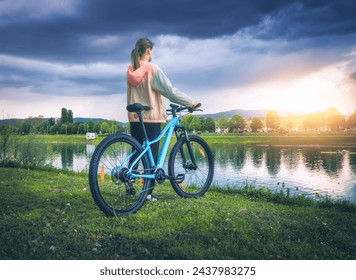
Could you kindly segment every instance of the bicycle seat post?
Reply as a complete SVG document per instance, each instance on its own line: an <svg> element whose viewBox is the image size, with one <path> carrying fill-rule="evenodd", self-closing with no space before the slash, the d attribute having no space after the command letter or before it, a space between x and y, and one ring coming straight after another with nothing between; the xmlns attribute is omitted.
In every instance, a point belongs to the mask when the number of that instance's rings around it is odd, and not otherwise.
<svg viewBox="0 0 356 280"><path fill-rule="evenodd" d="M144 123L142 115L142 111L146 110L150 110L151 109L149 106L145 106L139 103L134 103L132 104L126 106L128 107L126 107L128 111L133 113L134 112L138 115L141 128L144 138L143 140L145 141L148 140L148 139L145 127L144 128Z"/></svg>
<svg viewBox="0 0 356 280"><path fill-rule="evenodd" d="M141 112L136 112L139 118L139 120L141 128L144 138L143 140L145 141L149 139L148 138L147 133L145 128L143 119L142 114Z"/></svg>

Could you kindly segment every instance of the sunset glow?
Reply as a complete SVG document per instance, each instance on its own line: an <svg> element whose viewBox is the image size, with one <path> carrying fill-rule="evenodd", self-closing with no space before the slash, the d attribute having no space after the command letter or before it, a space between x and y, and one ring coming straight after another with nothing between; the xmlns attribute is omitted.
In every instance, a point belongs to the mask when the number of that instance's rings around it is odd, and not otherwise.
<svg viewBox="0 0 356 280"><path fill-rule="evenodd" d="M47 10L43 1L35 0L29 5L22 1L1 1L0 17L0 39L4 43L0 44L0 112L2 118L24 118L32 116L58 117L62 107L73 109L75 117L95 117L127 121L126 105L126 71L130 61L130 53L137 39L141 37L149 37L155 44L154 61L166 74L175 86L203 104L204 113L214 113L237 109L260 109L306 113L324 111L332 107L345 115L351 114L356 108L356 54L355 17L349 12L354 6L353 1L346 1L340 8L335 0L310 6L307 2L286 2L282 4L272 1L262 6L258 1L224 1L218 4L212 1L204 2L204 8L192 1L187 8L179 1L173 0L157 9L158 2L148 6L145 1L138 0L137 11L151 16L137 19L134 24L126 11L132 8L130 2L110 1L99 6L94 2L87 3L69 0L62 6L50 4ZM162 17L161 12L168 16Z"/></svg>
<svg viewBox="0 0 356 280"><path fill-rule="evenodd" d="M350 103L350 96L352 97L351 89L345 86L345 78L342 72L336 68L330 67L315 73L311 73L303 76L298 76L293 79L285 80L277 80L254 85L240 90L246 92L245 96L255 107L296 112L311 112L324 111L333 106L345 114L352 112L356 105L355 103Z"/></svg>

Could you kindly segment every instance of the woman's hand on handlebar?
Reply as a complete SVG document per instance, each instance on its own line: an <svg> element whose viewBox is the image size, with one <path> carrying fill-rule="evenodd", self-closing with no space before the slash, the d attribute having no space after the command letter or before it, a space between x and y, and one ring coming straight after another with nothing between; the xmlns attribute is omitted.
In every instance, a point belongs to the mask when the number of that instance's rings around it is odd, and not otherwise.
<svg viewBox="0 0 356 280"><path fill-rule="evenodd" d="M192 106L190 107L184 107L189 110L188 111L191 113L195 111L203 111L198 109L201 105L202 104L198 102L194 102Z"/></svg>
<svg viewBox="0 0 356 280"><path fill-rule="evenodd" d="M199 106L200 108L202 104L201 103L196 101L196 102L193 103L192 109L195 110L199 108Z"/></svg>

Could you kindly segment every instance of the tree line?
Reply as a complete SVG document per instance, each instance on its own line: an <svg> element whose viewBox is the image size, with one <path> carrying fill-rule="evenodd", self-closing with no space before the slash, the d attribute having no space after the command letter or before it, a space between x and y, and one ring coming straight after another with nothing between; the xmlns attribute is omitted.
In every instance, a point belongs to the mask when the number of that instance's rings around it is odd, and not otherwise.
<svg viewBox="0 0 356 280"><path fill-rule="evenodd" d="M294 129L308 131L312 130L339 131L346 130L344 129L352 130L356 129L356 110L347 119L335 109L331 108L324 112L312 113L303 116L289 115L283 118L275 111L268 112L265 118L259 118L255 117L251 119L245 119L238 115L235 115L230 119L223 115L218 118L215 122L218 127L229 132L244 131L258 132L262 130L267 131L290 131Z"/></svg>
<svg viewBox="0 0 356 280"><path fill-rule="evenodd" d="M301 117L291 115L281 118L276 111L269 111L264 119L256 117L248 119L236 114L229 119L225 114L216 119L209 117L196 116L189 114L183 117L182 123L189 131L206 132L215 132L218 130L226 132L241 132L246 131L257 132L262 130L267 131L291 130L297 126L300 130L329 130L333 131L356 128L356 111L350 116L346 118L335 109L331 108L325 112L311 113ZM73 111L62 107L61 114L61 118L56 120L52 117L47 119L40 115L37 117L32 117L22 120L13 127L13 132L21 135L32 134L84 134L88 132L94 132L100 134L111 134L130 130L129 124L123 125L114 120L105 121L103 120L95 122L89 118L85 123L80 121L74 122Z"/></svg>
<svg viewBox="0 0 356 280"><path fill-rule="evenodd" d="M121 125L117 121L113 120L106 121L102 120L95 123L92 119L88 119L86 123L81 121L74 122L73 111L62 107L61 111L61 115L60 119L56 119L52 117L46 119L44 116L40 115L36 117L30 117L23 120L13 125L14 132L22 135L33 134L84 134L88 132L93 132L102 134L111 133L115 133L124 131L125 127Z"/></svg>

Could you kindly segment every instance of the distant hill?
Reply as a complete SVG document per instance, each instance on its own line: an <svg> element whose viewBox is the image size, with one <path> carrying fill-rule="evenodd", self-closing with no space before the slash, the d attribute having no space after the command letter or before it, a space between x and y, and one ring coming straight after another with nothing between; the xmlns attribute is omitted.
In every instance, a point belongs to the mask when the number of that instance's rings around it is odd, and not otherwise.
<svg viewBox="0 0 356 280"><path fill-rule="evenodd" d="M205 114L199 115L206 118L209 117L216 119L224 115L230 118L235 115L239 115L245 118L251 118L256 117L261 118L265 118L266 116L271 110L259 109L253 110L249 110L236 109L228 111L215 113L213 114ZM299 112L277 111L277 112L281 117L285 117L290 114L301 115L304 113L300 112Z"/></svg>
<svg viewBox="0 0 356 280"><path fill-rule="evenodd" d="M247 110L236 109L228 111L215 113L213 114L206 114L200 115L206 118L209 117L216 119L224 115L229 118L230 118L235 115L239 115L245 118L258 117L260 117L261 118L266 116L269 111L270 110Z"/></svg>
<svg viewBox="0 0 356 280"><path fill-rule="evenodd" d="M91 119L94 123L102 121L106 122L110 120L106 119L100 118L89 118L77 117L78 118L73 118L73 122L80 122L87 123L88 120ZM129 123L125 122L122 122L118 121L119 124L123 126L127 125Z"/></svg>
<svg viewBox="0 0 356 280"><path fill-rule="evenodd" d="M73 122L81 122L86 123L90 118L94 123L98 122L103 121L107 122L108 121L107 119L99 118L91 118L75 117L77 118L73 118Z"/></svg>
<svg viewBox="0 0 356 280"><path fill-rule="evenodd" d="M95 123L102 121L103 121L107 122L108 120L107 119L99 118L90 118L76 117L78 118L73 118L73 122L79 122L88 123L86 122L90 119ZM15 125L25 119L10 118L12 119L6 119L0 120L0 125ZM123 126L127 125L127 123L118 121L119 124ZM44 120L48 120L51 118L44 118Z"/></svg>
<svg viewBox="0 0 356 280"><path fill-rule="evenodd" d="M6 119L0 120L0 124L3 125L17 125L18 122L22 120L20 119L12 118L10 119Z"/></svg>
<svg viewBox="0 0 356 280"><path fill-rule="evenodd" d="M249 110L236 109L228 111L220 112L212 114L204 114L198 115L198 114L195 116L201 116L206 118L209 117L216 119L224 115L230 118L235 115L239 115L245 118L251 118L255 117L264 118L270 110L266 110L262 109L258 110ZM90 119L95 123L101 121L105 121L106 123L109 119L97 118L91 118L77 117L72 120L75 122L81 122L86 123ZM0 124L8 124L15 125L23 119L19 119L11 118L13 119L8 119L0 120ZM291 113L291 112L283 111L277 111L280 116L284 117ZM124 126L128 124L128 122L123 122L117 121L120 125ZM294 114L298 115L303 114L300 112L292 112ZM50 118L45 118L46 121Z"/></svg>

